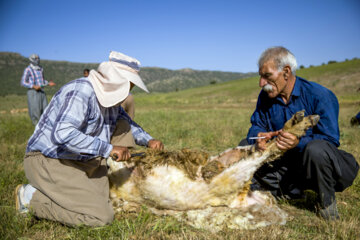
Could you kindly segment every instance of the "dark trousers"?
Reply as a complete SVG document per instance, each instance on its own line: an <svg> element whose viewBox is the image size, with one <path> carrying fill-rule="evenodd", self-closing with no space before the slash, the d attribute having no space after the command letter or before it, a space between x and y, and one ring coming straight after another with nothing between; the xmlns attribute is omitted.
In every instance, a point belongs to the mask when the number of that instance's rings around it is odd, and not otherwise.
<svg viewBox="0 0 360 240"><path fill-rule="evenodd" d="M29 114L32 122L35 127L48 104L45 92L43 90L37 91L34 89L28 89L27 93L28 99L28 106Z"/></svg>
<svg viewBox="0 0 360 240"><path fill-rule="evenodd" d="M313 140L307 144L303 152L298 152L294 150L290 150L284 154L284 156L275 161L264 165L258 169L254 175L252 188L255 189L260 186L271 192L274 196L279 197L286 194L290 197L294 197L299 194L302 190L310 189L315 191L318 195L318 201L321 207L328 207L335 199L335 192L341 192L351 185L356 177L359 167L354 157L350 154L342 150L337 149L335 145L323 140ZM242 140L239 145L246 145L247 141Z"/></svg>

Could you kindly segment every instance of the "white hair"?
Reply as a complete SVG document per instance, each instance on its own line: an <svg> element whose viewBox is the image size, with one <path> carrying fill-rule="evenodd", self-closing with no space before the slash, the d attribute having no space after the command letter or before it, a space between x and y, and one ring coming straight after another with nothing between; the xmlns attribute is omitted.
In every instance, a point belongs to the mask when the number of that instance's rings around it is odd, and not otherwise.
<svg viewBox="0 0 360 240"><path fill-rule="evenodd" d="M289 50L285 48L280 46L281 47L272 47L265 50L261 55L258 61L258 67L260 68L264 63L269 61L272 60L276 64L278 71L282 71L285 66L288 65L291 69L293 75L296 75L295 74L297 67L297 62L295 57Z"/></svg>

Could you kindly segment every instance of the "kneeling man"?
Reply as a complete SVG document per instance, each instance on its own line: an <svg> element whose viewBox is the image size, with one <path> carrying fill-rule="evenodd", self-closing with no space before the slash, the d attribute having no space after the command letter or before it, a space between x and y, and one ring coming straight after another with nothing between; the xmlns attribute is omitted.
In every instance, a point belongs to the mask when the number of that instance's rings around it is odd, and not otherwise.
<svg viewBox="0 0 360 240"><path fill-rule="evenodd" d="M338 124L339 106L337 98L331 91L316 83L308 81L295 75L297 64L294 54L282 47L273 47L263 52L258 62L260 79L258 84L262 89L259 95L256 108L251 118L251 127L248 132L247 139L242 141L240 145L256 143L257 149L264 150L267 141L276 136L278 149L288 150L283 157L269 164L262 166L254 175L252 189L265 189L271 191L273 195L278 197L286 195L291 198L300 197L303 189L313 189L318 195L318 214L325 219L339 219L335 198L335 192L342 191L351 185L357 174L359 165L351 154L337 148L339 144L339 128ZM305 136L300 139L293 135L281 130L285 122L290 119L293 114L304 109L306 116L316 114L320 116L320 120L314 128L310 128ZM260 137L255 142L254 137Z"/></svg>
<svg viewBox="0 0 360 240"><path fill-rule="evenodd" d="M111 52L109 61L100 64L97 71L91 70L88 78L82 78L72 81L65 85L55 94L36 127L34 132L28 142L24 163L25 174L29 181L28 185L19 185L16 189L16 207L21 212L31 211L38 217L58 221L67 225L79 225L100 226L111 223L114 217L114 212L109 197L109 182L107 176L106 158L111 156L119 161L128 160L131 156L128 149L136 144L156 149L163 149L163 144L159 141L154 139L128 116L121 106L122 101L129 95L131 88L135 85L147 92L148 91L138 74L140 63L135 59L117 52Z"/></svg>

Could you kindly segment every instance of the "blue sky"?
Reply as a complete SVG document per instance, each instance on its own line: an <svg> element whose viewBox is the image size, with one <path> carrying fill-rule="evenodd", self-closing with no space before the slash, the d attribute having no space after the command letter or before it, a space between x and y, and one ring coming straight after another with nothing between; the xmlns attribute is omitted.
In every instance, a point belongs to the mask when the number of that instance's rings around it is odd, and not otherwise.
<svg viewBox="0 0 360 240"><path fill-rule="evenodd" d="M216 70L242 72L257 71L257 60L262 51L271 46L283 45L293 52L301 66L319 65L330 60L342 61L360 56L360 0L319 0L285 1L199 0L119 0L115 1L105 0L98 1L92 0L0 0L0 51L17 52L27 57L32 53L38 53L42 59L97 63L107 60L110 50L116 50L136 58L146 67L152 66L172 69L191 68L201 70Z"/></svg>

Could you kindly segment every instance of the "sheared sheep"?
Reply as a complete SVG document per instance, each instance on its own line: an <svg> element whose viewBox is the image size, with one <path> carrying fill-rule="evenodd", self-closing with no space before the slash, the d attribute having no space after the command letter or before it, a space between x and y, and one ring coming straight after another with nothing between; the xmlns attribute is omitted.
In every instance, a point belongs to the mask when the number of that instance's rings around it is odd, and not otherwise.
<svg viewBox="0 0 360 240"><path fill-rule="evenodd" d="M109 168L108 174L111 186L111 197L116 211L131 211L139 209L139 205L146 205L153 213L161 215L170 215L194 227L206 229L215 232L227 227L234 229L251 229L272 224L286 224L287 214L276 205L276 201L269 192L250 191L251 180L257 169L265 163L273 161L282 156L284 152L277 148L275 139L269 141L265 151L255 151L254 146L238 147L226 150L217 156L210 157L204 152L185 149L178 151L156 151L149 149L143 154L137 153L129 162L115 162L110 157L107 161ZM307 129L317 124L320 116L316 115L304 116L304 111L299 111L284 126L283 130L292 133L298 137L304 136Z"/></svg>

